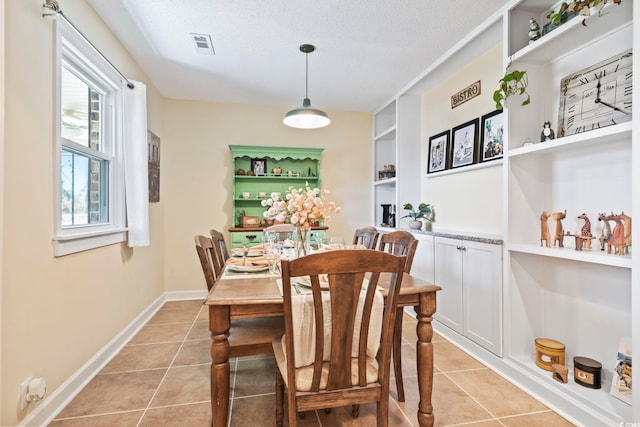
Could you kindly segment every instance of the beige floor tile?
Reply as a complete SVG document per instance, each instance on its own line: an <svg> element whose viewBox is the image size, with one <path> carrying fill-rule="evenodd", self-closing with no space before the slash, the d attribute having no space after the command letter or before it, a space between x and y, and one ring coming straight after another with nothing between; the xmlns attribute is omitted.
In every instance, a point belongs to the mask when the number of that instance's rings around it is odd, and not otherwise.
<svg viewBox="0 0 640 427"><path fill-rule="evenodd" d="M136 427L144 411L133 411L131 412L126 412L113 414L94 416L55 420L47 425L50 427L111 427L115 426L122 427Z"/></svg>
<svg viewBox="0 0 640 427"><path fill-rule="evenodd" d="M211 406L209 402L190 404L149 409L145 414L138 427L210 427L211 423Z"/></svg>
<svg viewBox="0 0 640 427"><path fill-rule="evenodd" d="M211 339L201 339L199 340L189 340L184 342L172 366L190 365L211 363Z"/></svg>
<svg viewBox="0 0 640 427"><path fill-rule="evenodd" d="M209 325L208 321L195 321L192 327L188 334L186 339L190 340L197 339L207 339L211 340L211 334L209 329Z"/></svg>
<svg viewBox="0 0 640 427"><path fill-rule="evenodd" d="M184 323L177 323L159 324L145 325L131 340L128 344L145 344L165 342L181 341L185 339L187 333L192 326L192 322L186 322Z"/></svg>
<svg viewBox="0 0 640 427"><path fill-rule="evenodd" d="M183 301L169 301L165 303L162 307L162 309L179 309L196 307L199 308L203 307L204 303L204 300L185 300Z"/></svg>
<svg viewBox="0 0 640 427"><path fill-rule="evenodd" d="M435 426L440 426L492 419L493 417L466 393L458 387L449 379L443 374L435 374L432 399L433 410L435 421ZM417 415L419 399L417 380L416 378L409 378L405 380L405 393L406 401L398 403L412 423L417 424Z"/></svg>
<svg viewBox="0 0 640 427"><path fill-rule="evenodd" d="M208 323L209 317L209 310L207 306L203 306L201 309L199 314L198 315L196 320L199 321L207 321Z"/></svg>
<svg viewBox="0 0 640 427"><path fill-rule="evenodd" d="M546 406L527 394L511 383L494 372L488 369L483 369L464 372L453 372L447 374L455 383L472 396L491 413L497 417L501 417L525 413L548 410Z"/></svg>
<svg viewBox="0 0 640 427"><path fill-rule="evenodd" d="M434 366L438 368L439 371L445 372L474 369L480 369L485 366L475 359L464 352L454 345L447 341L440 341L433 344L434 350Z"/></svg>
<svg viewBox="0 0 640 427"><path fill-rule="evenodd" d="M194 308L174 309L162 309L157 312L148 322L148 324L171 323L193 322L198 314L199 312L199 308L193 307Z"/></svg>
<svg viewBox="0 0 640 427"><path fill-rule="evenodd" d="M574 426L574 424L561 417L561 416L551 411L530 414L526 414L512 417L500 418L500 420L506 427L567 427Z"/></svg>
<svg viewBox="0 0 640 427"><path fill-rule="evenodd" d="M162 368L168 368L181 345L181 341L171 343L150 344L136 345L129 345L124 347L105 367L101 373L110 373Z"/></svg>
<svg viewBox="0 0 640 427"><path fill-rule="evenodd" d="M275 393L275 360L273 356L253 359L240 359L238 361L235 373L235 381L233 385L233 397L236 398L247 396L270 393Z"/></svg>
<svg viewBox="0 0 640 427"><path fill-rule="evenodd" d="M210 401L210 364L200 365L170 368L151 403L151 407L157 407L190 403Z"/></svg>
<svg viewBox="0 0 640 427"><path fill-rule="evenodd" d="M127 411L145 408L153 395L165 374L165 369L152 370L113 374L101 374L96 376L72 401L67 407L63 409L57 418L64 418Z"/></svg>
<svg viewBox="0 0 640 427"><path fill-rule="evenodd" d="M322 426L367 427L376 425L376 403L367 403L360 405L359 415L356 419L352 417L352 410L351 406L332 408L331 413L327 414L322 410L317 411L317 414L320 419ZM403 413L393 400L389 401L389 426L400 427L412 427L412 423Z"/></svg>
<svg viewBox="0 0 640 427"><path fill-rule="evenodd" d="M230 424L231 427L271 427L275 426L275 394L241 398L233 400L231 413ZM297 426L301 427L321 427L315 412L308 412L304 419L298 418ZM285 411L284 418L284 425L289 426L288 421Z"/></svg>

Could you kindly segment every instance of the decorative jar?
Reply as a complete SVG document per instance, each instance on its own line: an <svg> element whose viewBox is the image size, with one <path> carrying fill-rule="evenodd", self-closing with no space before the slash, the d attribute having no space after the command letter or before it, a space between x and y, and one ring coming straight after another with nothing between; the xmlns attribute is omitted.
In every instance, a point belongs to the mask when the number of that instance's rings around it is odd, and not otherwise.
<svg viewBox="0 0 640 427"><path fill-rule="evenodd" d="M295 250L296 258L298 258L310 254L310 245L311 231L309 227L294 227L293 240Z"/></svg>

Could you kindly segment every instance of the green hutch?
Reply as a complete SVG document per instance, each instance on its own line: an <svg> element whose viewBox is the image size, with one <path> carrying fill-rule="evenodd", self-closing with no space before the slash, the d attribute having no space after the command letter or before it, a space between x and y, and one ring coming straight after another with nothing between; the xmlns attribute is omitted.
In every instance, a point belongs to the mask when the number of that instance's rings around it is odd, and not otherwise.
<svg viewBox="0 0 640 427"><path fill-rule="evenodd" d="M270 196L271 192L279 192L283 194L292 186L296 188L303 188L307 182L311 188L320 187L320 159L323 148L267 147L263 146L229 145L232 155L233 184L232 201L232 225L229 229L232 247L241 247L243 240L247 240L258 243L262 235L262 231L267 225L262 214L267 209L261 205L261 201ZM318 236L323 238L328 227L320 225L312 227L311 239L313 244Z"/></svg>

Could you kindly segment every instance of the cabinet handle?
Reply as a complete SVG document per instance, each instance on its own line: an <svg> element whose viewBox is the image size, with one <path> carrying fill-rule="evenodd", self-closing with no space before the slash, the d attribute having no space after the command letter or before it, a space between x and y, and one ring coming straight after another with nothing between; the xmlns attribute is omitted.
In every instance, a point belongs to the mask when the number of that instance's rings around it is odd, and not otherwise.
<svg viewBox="0 0 640 427"><path fill-rule="evenodd" d="M254 241L252 240L256 239L257 236L255 235L246 235L246 238L250 241Z"/></svg>
<svg viewBox="0 0 640 427"><path fill-rule="evenodd" d="M457 250L462 250L462 246L457 246Z"/></svg>
<svg viewBox="0 0 640 427"><path fill-rule="evenodd" d="M466 251L466 247L462 246L461 249L462 251Z"/></svg>

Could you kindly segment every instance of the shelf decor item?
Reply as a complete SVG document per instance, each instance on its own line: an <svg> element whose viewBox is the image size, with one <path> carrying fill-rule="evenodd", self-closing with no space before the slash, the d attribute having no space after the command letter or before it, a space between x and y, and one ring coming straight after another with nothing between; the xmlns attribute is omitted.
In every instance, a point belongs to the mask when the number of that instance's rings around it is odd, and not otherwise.
<svg viewBox="0 0 640 427"><path fill-rule="evenodd" d="M612 396L617 398L630 405L632 404L632 349L630 337L625 337L620 340L617 354L616 365L614 370L610 392Z"/></svg>
<svg viewBox="0 0 640 427"><path fill-rule="evenodd" d="M551 122L547 121L545 121L543 125L543 129L541 132L540 138L540 142L550 141L551 140L555 139L555 134L552 128L551 127Z"/></svg>
<svg viewBox="0 0 640 427"><path fill-rule="evenodd" d="M557 12L553 9L546 14L546 17L549 21L544 27L543 33L546 34L556 28L578 15L583 17L582 25L587 27L586 18L597 13L599 16L602 9L610 0L576 0L568 2L562 2L559 7ZM621 4L622 0L611 0L611 3L617 4Z"/></svg>
<svg viewBox="0 0 640 427"><path fill-rule="evenodd" d="M566 76L561 80L560 89L559 118L557 135L560 137L592 130L632 120L632 49L626 51Z"/></svg>
<svg viewBox="0 0 640 427"><path fill-rule="evenodd" d="M602 366L601 363L595 360L585 357L577 356L573 358L574 364L574 378L575 382L583 386L594 389L601 389Z"/></svg>
<svg viewBox="0 0 640 427"><path fill-rule="evenodd" d="M308 184L303 188L299 188L289 187L283 199L281 194L276 192L272 193L270 197L261 201L261 206L268 208L263 214L264 218L268 220L273 220L279 223L290 223L296 227L294 241L300 243L295 247L299 256L306 256L309 252L310 235L309 231L312 225L316 224L320 221L327 223L331 221L330 213L340 214L341 210L334 202L325 200L322 195L320 189L316 188L311 188ZM325 189L324 193L328 195L329 191Z"/></svg>
<svg viewBox="0 0 640 427"><path fill-rule="evenodd" d="M420 203L415 210L411 203L406 203L402 208L410 213L405 215L400 219L409 217L412 219L408 225L410 229L419 230L422 228L422 221L419 220L424 218L429 228L434 219L434 210L430 204Z"/></svg>
<svg viewBox="0 0 640 427"><path fill-rule="evenodd" d="M256 176L264 176L267 170L267 162L266 158L260 158L262 159L254 158L256 159L251 159L251 169L250 169L254 174Z"/></svg>
<svg viewBox="0 0 640 427"><path fill-rule="evenodd" d="M450 140L450 130L445 131L440 133L429 138L429 144L427 164L427 174L445 170L447 166L447 157Z"/></svg>
<svg viewBox="0 0 640 427"><path fill-rule="evenodd" d="M478 147L478 131L479 119L477 118L453 128L452 133L452 142L450 152L450 167L453 168L470 165L476 163Z"/></svg>
<svg viewBox="0 0 640 427"><path fill-rule="evenodd" d="M508 66L505 74L498 82L499 88L493 92L493 99L496 104L496 109L500 110L503 109L503 102L509 97L513 95L526 95L526 99L522 102L522 106L528 105L531 101L530 96L527 91L528 83L527 71L514 70L510 72Z"/></svg>
<svg viewBox="0 0 640 427"><path fill-rule="evenodd" d="M504 143L504 127L503 110L497 110L482 116L482 131L480 147L480 161L483 162L499 159L503 157Z"/></svg>
<svg viewBox="0 0 640 427"><path fill-rule="evenodd" d="M546 247L550 247L551 243L551 239L548 221L551 215L551 213L547 211L543 211L540 216L541 226L541 235L540 246L543 246L543 242L546 242Z"/></svg>
<svg viewBox="0 0 640 427"><path fill-rule="evenodd" d="M535 339L536 357L535 363L539 367L548 371L552 371L552 365L554 364L565 365L565 345L558 341L552 339L542 338Z"/></svg>

